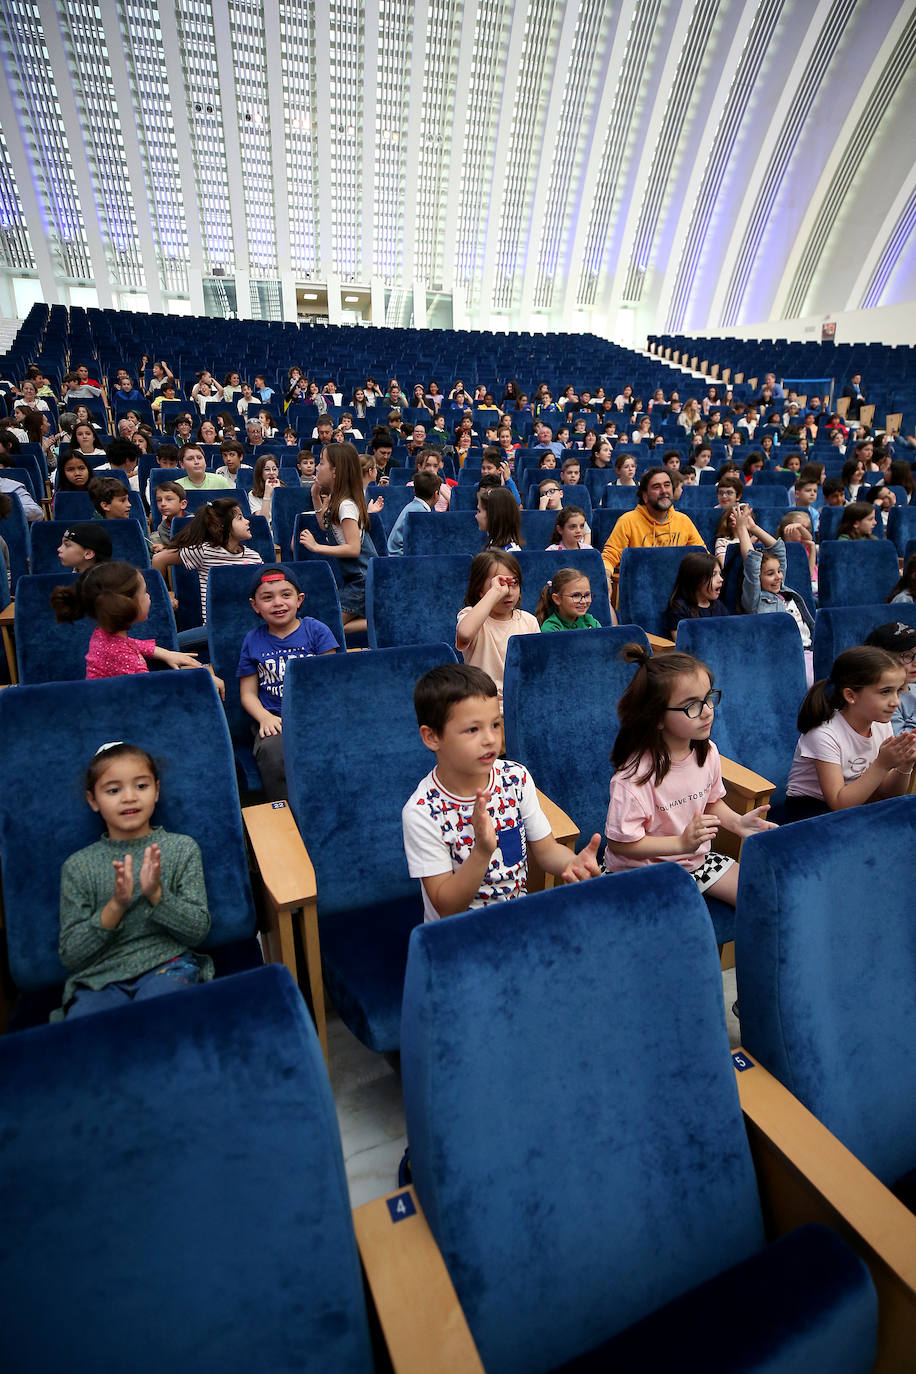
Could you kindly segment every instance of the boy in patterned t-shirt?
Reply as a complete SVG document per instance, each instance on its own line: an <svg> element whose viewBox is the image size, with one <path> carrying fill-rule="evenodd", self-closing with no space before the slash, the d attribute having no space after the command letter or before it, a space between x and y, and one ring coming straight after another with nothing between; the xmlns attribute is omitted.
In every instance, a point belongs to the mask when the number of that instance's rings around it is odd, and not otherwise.
<svg viewBox="0 0 916 1374"><path fill-rule="evenodd" d="M503 735L495 684L485 672L472 666L448 664L427 672L416 684L414 700L422 740L437 756L436 765L415 790L401 814L409 873L422 881L425 920L430 921L473 908L526 895L528 849L544 870L570 883L599 873L596 855L601 839L597 833L577 857L554 839L549 823L538 802L535 785L525 767L498 757Z"/></svg>

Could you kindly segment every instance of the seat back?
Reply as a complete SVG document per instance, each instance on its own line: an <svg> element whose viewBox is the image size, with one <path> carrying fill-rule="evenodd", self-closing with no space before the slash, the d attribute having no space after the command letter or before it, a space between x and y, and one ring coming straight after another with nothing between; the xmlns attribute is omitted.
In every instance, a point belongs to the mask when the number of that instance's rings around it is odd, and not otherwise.
<svg viewBox="0 0 916 1374"><path fill-rule="evenodd" d="M118 1368L130 1346L130 1366L140 1374L173 1368L247 1366L292 1374L308 1349L310 1369L365 1374L373 1370L362 1287L334 1106L322 1056L300 993L284 969L275 965L116 1011L4 1038L0 1050L4 1091L0 1111L0 1198L7 1241L0 1258L5 1307L3 1345L8 1368ZM106 1206L100 1209L97 1189L69 1186L97 1172L99 1137L109 1142L105 1173ZM125 1296L102 1315L98 1305L99 1285ZM50 1201L64 1189L69 1193L66 1226ZM43 1291L43 1320L35 1322L37 1290ZM239 1027L244 1027L245 1051L239 1052Z"/></svg>
<svg viewBox="0 0 916 1374"><path fill-rule="evenodd" d="M711 619L685 619L679 624L677 650L692 654L708 665L723 695L715 715L711 737L723 755L769 779L775 786L773 806L784 804L785 789L798 735L796 715L806 690L804 654L795 620L790 615L772 614Z"/></svg>
<svg viewBox="0 0 916 1374"><path fill-rule="evenodd" d="M30 530L19 498L12 496L9 514L5 517L0 516L0 535L6 543L9 553L10 577L14 592L19 578L27 576L29 571Z"/></svg>
<svg viewBox="0 0 916 1374"><path fill-rule="evenodd" d="M813 656L814 680L828 678L834 660L841 652L864 643L869 633L881 625L899 621L916 629L916 605L904 603L890 605L883 603L878 605L838 607L819 609L816 614L813 641Z"/></svg>
<svg viewBox="0 0 916 1374"><path fill-rule="evenodd" d="M892 508L887 517L886 529L888 538L893 541L899 557L904 557L907 543L916 536L916 506L898 505Z"/></svg>
<svg viewBox="0 0 916 1374"><path fill-rule="evenodd" d="M415 511L407 514L402 528L404 534L403 547L405 556L463 554L469 557L481 550L486 542L486 536L478 526L475 512L466 511L448 511L443 513Z"/></svg>
<svg viewBox="0 0 916 1374"><path fill-rule="evenodd" d="M822 816L751 838L742 845L736 948L743 1044L883 1182L894 1184L916 1162L916 996L916 948L913 937L911 871L907 862L888 862L888 855L909 855L916 821L916 798L907 796Z"/></svg>
<svg viewBox="0 0 916 1374"><path fill-rule="evenodd" d="M263 622L250 605L250 589L257 570L250 565L214 567L208 576L207 591L207 637L213 671L224 680L226 692L224 704L231 735L235 743L251 745L253 720L241 705L237 672L242 644L247 633ZM294 563L271 565L293 575L305 596L301 614L321 621L331 630L340 648L346 648L337 586L327 562Z"/></svg>
<svg viewBox="0 0 916 1374"><path fill-rule="evenodd" d="M56 623L49 599L53 588L71 582L74 574L62 570L55 574L45 574L21 578L16 587L16 644L19 680L24 685L85 680L86 670L85 658L96 622L87 617L72 623ZM159 647L176 650L178 646L175 620L166 586L160 572L147 567L140 569L152 599L147 620L133 626L127 631L130 638L144 640L154 639Z"/></svg>
<svg viewBox="0 0 916 1374"><path fill-rule="evenodd" d="M640 625L645 632L664 636L666 632L666 611L681 563L686 553L696 551L682 546L666 548L624 548L620 564L618 616L622 623Z"/></svg>
<svg viewBox="0 0 916 1374"><path fill-rule="evenodd" d="M493 1374L558 1368L690 1288L761 1248L763 1231L755 1179L728 1050L717 948L703 901L690 877L674 863L597 879L419 927L411 937L402 1022L401 1067L414 1185L453 1280L483 1363Z"/></svg>
<svg viewBox="0 0 916 1374"><path fill-rule="evenodd" d="M280 558L285 559L292 557L292 540L296 517L302 512L310 512L314 510L310 487L286 487L275 489L271 502L271 515L275 542L280 550Z"/></svg>
<svg viewBox="0 0 916 1374"><path fill-rule="evenodd" d="M254 910L250 891L232 753L222 708L209 672L162 672L111 679L22 687L0 693L0 754L10 777L41 777L41 788L4 788L0 797L0 848L3 854L2 876L10 970L17 987L29 991L62 983L66 973L58 957L60 866L68 855L100 838L99 819L84 801L83 779L90 760L103 743L118 738L135 743L162 761L160 798L154 820L170 831L191 835L201 847L211 920L207 948L236 941L254 934ZM53 862L36 862L36 836L48 835L48 816L53 816ZM201 805L202 785L218 807Z"/></svg>
<svg viewBox="0 0 916 1374"><path fill-rule="evenodd" d="M619 727L616 705L632 678L635 666L620 659L620 651L627 642L648 643L639 626L627 625L597 630L513 637L507 647L503 701L506 755L528 767L538 787L574 820L586 842L595 831L603 837L609 797L610 755ZM571 683L580 709L570 709Z"/></svg>
<svg viewBox="0 0 916 1374"><path fill-rule="evenodd" d="M892 540L867 540L847 541L829 540L821 546L818 569L819 605L823 607L872 605L884 600L899 578L898 555Z"/></svg>
<svg viewBox="0 0 916 1374"><path fill-rule="evenodd" d="M70 527L66 521L36 521L30 530L30 566L32 574L49 574L63 571L58 555L58 550L65 531ZM139 568L148 568L150 564L148 545L142 529L136 520L105 520L97 523L111 538L113 559L128 562Z"/></svg>

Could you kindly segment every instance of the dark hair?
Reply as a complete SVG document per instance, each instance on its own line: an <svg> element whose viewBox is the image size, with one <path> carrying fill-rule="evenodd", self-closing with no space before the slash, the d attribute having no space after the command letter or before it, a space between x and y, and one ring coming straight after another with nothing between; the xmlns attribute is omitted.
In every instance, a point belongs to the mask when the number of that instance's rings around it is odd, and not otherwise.
<svg viewBox="0 0 916 1374"><path fill-rule="evenodd" d="M647 646L631 642L620 651L623 660L639 665L629 685L618 702L617 711L621 723L611 754L614 770L633 778L638 786L651 779L657 786L670 770L671 760L662 736L661 727L669 702L673 680L678 676L706 672L712 687L714 680L713 673L705 663L688 654L672 650L654 656ZM691 740L698 763L704 764L709 750L709 740ZM647 766L641 777L634 777L644 760Z"/></svg>
<svg viewBox="0 0 916 1374"><path fill-rule="evenodd" d="M874 538L875 536L863 535L855 531L853 527L858 521L875 514L873 505L866 501L855 501L846 505L836 532L837 537L844 534L850 539Z"/></svg>
<svg viewBox="0 0 916 1374"><path fill-rule="evenodd" d="M510 543L523 544L519 508L516 500L508 489L500 485L490 488L478 489L478 500L482 502L486 509L487 519L487 548L494 546L501 548Z"/></svg>
<svg viewBox="0 0 916 1374"><path fill-rule="evenodd" d="M861 496L861 500L872 505L876 504L881 494L889 490L889 486L882 480L867 487L865 494ZM826 489L827 483L824 484Z"/></svg>
<svg viewBox="0 0 916 1374"><path fill-rule="evenodd" d="M157 484L154 490L151 494L154 500L158 493L163 490L179 495L180 498L186 501L188 493L186 488L182 486L178 482L167 480Z"/></svg>
<svg viewBox="0 0 916 1374"><path fill-rule="evenodd" d="M414 492L417 497L427 502L436 497L442 484L442 479L436 474L421 469L415 472L414 481Z"/></svg>
<svg viewBox="0 0 916 1374"><path fill-rule="evenodd" d="M719 478L717 482L717 492L720 490L734 490L739 497L743 493L744 485L740 477L736 475L726 475Z"/></svg>
<svg viewBox="0 0 916 1374"><path fill-rule="evenodd" d="M430 728L434 733L441 735L454 705L471 697L479 697L496 700L498 695L496 684L490 676L480 668L465 664L444 664L425 673L415 684L414 704L418 725Z"/></svg>
<svg viewBox="0 0 916 1374"><path fill-rule="evenodd" d="M263 455L256 460L252 481L252 495L259 498L263 498L265 494L265 485L264 470L268 461L273 461L279 470L279 461L273 453ZM280 481L278 485L285 486L284 482Z"/></svg>
<svg viewBox="0 0 916 1374"><path fill-rule="evenodd" d="M554 573L550 581L543 586L534 613L540 625L556 608L552 602L553 594L561 594L564 588L568 586L573 582L581 580L588 582L588 575L580 570L571 568L562 568ZM565 508L570 511L575 507Z"/></svg>
<svg viewBox="0 0 916 1374"><path fill-rule="evenodd" d="M652 479L658 475L662 475L670 479L670 474L664 466L652 466L645 471L640 478L637 487L637 504L645 504L643 498Z"/></svg>
<svg viewBox="0 0 916 1374"><path fill-rule="evenodd" d="M179 451L176 445L169 443L165 443L158 446L155 450L155 454L157 465L161 466L163 457L178 464L179 456Z"/></svg>
<svg viewBox="0 0 916 1374"><path fill-rule="evenodd" d="M727 477L736 477L740 482L740 467L736 462L730 461L726 461L719 466L716 474L717 484ZM704 447L701 444L700 448Z"/></svg>
<svg viewBox="0 0 916 1374"><path fill-rule="evenodd" d="M619 473L624 462L630 458L636 465L636 456L628 452L624 451L614 455L614 465L615 471Z"/></svg>
<svg viewBox="0 0 916 1374"><path fill-rule="evenodd" d="M900 669L899 661L887 651L869 646L858 646L843 652L835 659L828 678L815 682L804 698L797 717L797 729L803 734L827 722L844 705L843 690L848 689L856 691L877 684L886 671Z"/></svg>
<svg viewBox="0 0 916 1374"><path fill-rule="evenodd" d="M824 464L818 461L807 461L802 467L799 474L799 480L807 479L807 481L816 483L820 485L826 471Z"/></svg>
<svg viewBox="0 0 916 1374"><path fill-rule="evenodd" d="M209 543L215 546L225 547L231 534L231 528L237 513L241 513L241 508L236 500L231 498L218 498L202 505L195 513L187 526L171 539L166 546L169 549L177 549Z"/></svg>
<svg viewBox="0 0 916 1374"><path fill-rule="evenodd" d="M88 493L96 510L101 514L103 503L109 503L119 496L129 492L129 490L119 478L106 476L92 478L88 485Z"/></svg>
<svg viewBox="0 0 916 1374"><path fill-rule="evenodd" d="M861 456L857 456L844 460L841 471L842 483L848 486L857 468L861 467L864 473L865 463Z"/></svg>
<svg viewBox="0 0 916 1374"><path fill-rule="evenodd" d="M56 476L56 491L88 491L88 485L92 480L93 467L78 449L72 449L66 456L59 461ZM75 484L66 474L65 469L72 458L80 461L88 471L89 477L87 483L82 485Z"/></svg>
<svg viewBox="0 0 916 1374"><path fill-rule="evenodd" d="M136 601L138 580L143 581L141 572L133 565L115 560L96 564L72 583L54 588L49 599L58 623L70 623L88 616L95 620L108 634L115 634L128 629L135 623L137 615Z"/></svg>
<svg viewBox="0 0 916 1374"><path fill-rule="evenodd" d="M844 477L833 477L826 478L822 489L825 500L830 496L837 493L845 493L846 486Z"/></svg>
<svg viewBox="0 0 916 1374"><path fill-rule="evenodd" d="M581 459L577 456L573 454L563 459L561 466L561 473L568 468L575 467L581 468Z"/></svg>
<svg viewBox="0 0 916 1374"><path fill-rule="evenodd" d="M718 559L706 552L698 551L685 554L680 563L675 583L668 602L669 609L673 608L676 602L682 602L688 609L689 618L695 618L698 610L697 595L719 569Z"/></svg>
<svg viewBox="0 0 916 1374"><path fill-rule="evenodd" d="M584 519L586 518L584 509L576 505L570 505L562 508L557 514L554 527L550 542L561 542L562 538L562 532L569 520L576 516L580 516Z"/></svg>
<svg viewBox="0 0 916 1374"><path fill-rule="evenodd" d="M756 450L749 453L742 464L742 471L745 477L753 475L753 471L759 466L761 467L765 466L765 459L763 454Z"/></svg>
<svg viewBox="0 0 916 1374"><path fill-rule="evenodd" d="M137 463L139 458L139 452L131 440L113 439L110 443L107 450L107 456L111 466L120 468L130 462Z"/></svg>
<svg viewBox="0 0 916 1374"><path fill-rule="evenodd" d="M106 767L115 759L134 756L143 760L158 785L159 781L159 771L156 761L148 752L138 746L122 741L103 746L93 758L88 767L85 777L85 791L92 793Z"/></svg>
<svg viewBox="0 0 916 1374"><path fill-rule="evenodd" d="M903 486L909 497L912 498L916 486L911 465L907 460L896 459L891 462L890 470L888 477L891 484Z"/></svg>
<svg viewBox="0 0 916 1374"><path fill-rule="evenodd" d="M910 555L903 569L901 576L885 600L891 602L895 596L904 591L908 591L912 595L916 596L916 553Z"/></svg>
<svg viewBox="0 0 916 1374"><path fill-rule="evenodd" d="M490 571L494 564L504 569L517 580L520 592L522 585L522 572L519 563L510 553L498 548L488 548L474 556L470 564L468 585L465 594L464 605L469 606L476 605L482 597L485 583L490 575Z"/></svg>

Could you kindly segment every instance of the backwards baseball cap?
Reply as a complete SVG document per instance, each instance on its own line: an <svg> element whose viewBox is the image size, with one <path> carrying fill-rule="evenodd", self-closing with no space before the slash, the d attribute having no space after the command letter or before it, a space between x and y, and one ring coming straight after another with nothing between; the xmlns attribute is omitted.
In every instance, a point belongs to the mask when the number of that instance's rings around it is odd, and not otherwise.
<svg viewBox="0 0 916 1374"><path fill-rule="evenodd" d="M868 646L875 647L894 653L908 652L916 648L916 628L901 622L889 622L875 628L868 636L865 642Z"/></svg>
<svg viewBox="0 0 916 1374"><path fill-rule="evenodd" d="M104 529L100 528L98 523L85 522L69 526L65 529L63 538L75 543L87 550L95 552L98 561L111 560L113 551L111 540L108 534Z"/></svg>
<svg viewBox="0 0 916 1374"><path fill-rule="evenodd" d="M252 599L255 595L257 590L263 584L272 584L282 582L286 582L293 586L297 592L301 593L302 589L294 573L282 566L274 565L267 565L259 570L252 583L249 594Z"/></svg>

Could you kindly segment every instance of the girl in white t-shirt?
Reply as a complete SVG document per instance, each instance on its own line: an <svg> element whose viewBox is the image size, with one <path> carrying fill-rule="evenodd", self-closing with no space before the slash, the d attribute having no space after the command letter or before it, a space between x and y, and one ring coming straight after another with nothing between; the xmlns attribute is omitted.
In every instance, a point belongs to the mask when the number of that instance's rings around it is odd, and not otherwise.
<svg viewBox="0 0 916 1374"><path fill-rule="evenodd" d="M894 736L891 721L907 682L907 673L895 656L875 647L861 646L842 652L833 664L829 678L817 681L808 692L800 709L797 723L801 736L796 747L787 786L786 815L789 822L906 793L916 757L916 732Z"/></svg>
<svg viewBox="0 0 916 1374"><path fill-rule="evenodd" d="M767 805L740 816L725 803L718 751L709 736L721 692L713 689L710 668L692 656L672 650L654 657L648 648L635 643L625 646L622 657L639 665L617 708L621 724L610 758L614 767L605 832L607 839L604 868L612 873L664 861L675 861L692 874L700 890L734 906L740 868L735 860L711 848L720 827L741 837L775 827L765 819Z"/></svg>
<svg viewBox="0 0 916 1374"><path fill-rule="evenodd" d="M519 608L522 583L521 567L513 556L502 549L490 548L476 555L471 561L465 605L457 614L456 647L463 655L465 663L484 669L496 683L501 707L506 650L509 638L519 634L540 634L540 626L534 615Z"/></svg>
<svg viewBox="0 0 916 1374"><path fill-rule="evenodd" d="M308 528L300 534L300 544L311 552L336 558L343 580L340 596L343 623L350 632L366 630L365 605L366 571L370 557L375 557L377 552L369 534L370 517L366 505L359 454L351 443L330 443L322 449L312 488L312 500L320 528L330 533L333 543L319 543Z"/></svg>

